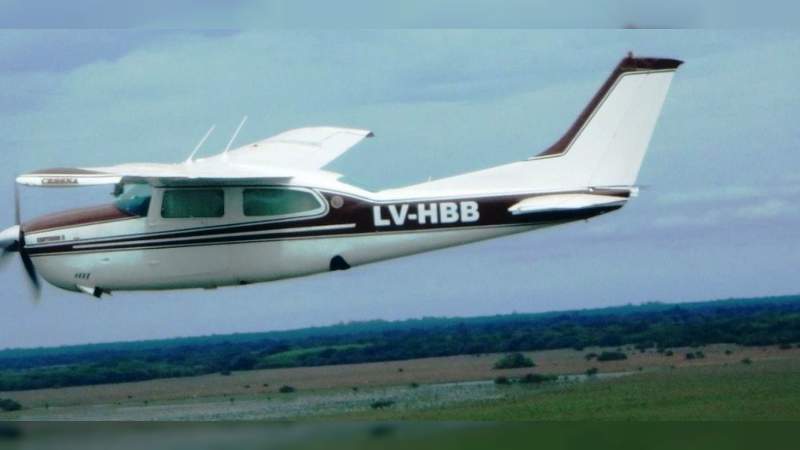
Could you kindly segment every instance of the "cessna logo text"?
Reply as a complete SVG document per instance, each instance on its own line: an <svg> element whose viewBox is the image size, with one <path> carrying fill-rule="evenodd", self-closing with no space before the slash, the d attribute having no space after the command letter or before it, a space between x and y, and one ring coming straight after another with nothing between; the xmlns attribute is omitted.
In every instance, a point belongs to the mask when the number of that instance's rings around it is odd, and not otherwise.
<svg viewBox="0 0 800 450"><path fill-rule="evenodd" d="M47 178L42 178L41 183L43 185L77 185L79 181L75 178L65 177L45 177Z"/></svg>
<svg viewBox="0 0 800 450"><path fill-rule="evenodd" d="M420 225L466 223L477 222L480 216L478 203L474 201L463 201L459 202L447 202L404 204L394 204L379 206L373 206L373 218L375 227L402 226L408 223L415 223Z"/></svg>

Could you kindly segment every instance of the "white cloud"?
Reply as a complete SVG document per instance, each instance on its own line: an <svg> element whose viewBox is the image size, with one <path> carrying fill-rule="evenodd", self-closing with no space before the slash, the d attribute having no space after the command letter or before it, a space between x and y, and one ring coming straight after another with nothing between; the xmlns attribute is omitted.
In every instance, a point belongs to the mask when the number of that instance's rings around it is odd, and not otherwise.
<svg viewBox="0 0 800 450"><path fill-rule="evenodd" d="M740 186L732 185L719 187L713 186L700 190L667 192L658 196L657 201L662 204L673 205L726 201L749 199L756 198L764 194L764 189L750 186Z"/></svg>
<svg viewBox="0 0 800 450"><path fill-rule="evenodd" d="M735 211L735 216L747 219L771 219L783 215L789 211L790 205L785 201L777 199L770 199L765 201L741 207Z"/></svg>

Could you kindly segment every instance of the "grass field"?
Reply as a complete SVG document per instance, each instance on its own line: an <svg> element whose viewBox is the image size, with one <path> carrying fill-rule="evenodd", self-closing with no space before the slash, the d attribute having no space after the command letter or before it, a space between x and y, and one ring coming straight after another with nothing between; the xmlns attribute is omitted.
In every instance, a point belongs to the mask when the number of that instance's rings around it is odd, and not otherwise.
<svg viewBox="0 0 800 450"><path fill-rule="evenodd" d="M637 374L619 378L533 388L520 385L508 387L502 398L468 402L421 410L382 410L350 415L351 417L378 420L489 420L508 421L531 420L667 420L671 421L700 420L800 420L800 360L772 360L750 365L700 366Z"/></svg>
<svg viewBox="0 0 800 450"><path fill-rule="evenodd" d="M492 370L492 365L501 355L462 356L379 363L235 372L229 376L213 375L118 384L0 393L0 397L13 398L25 406L20 412L0 413L0 419L43 420L215 420L307 418L311 419L422 420L737 420L800 420L800 348L782 349L775 347L740 347L722 344L696 348L673 349L671 357L651 350L641 352L625 346L628 360L601 362L586 359L584 355L613 349L560 350L525 353L537 363L533 369ZM500 374L514 379L531 372L560 375L557 382L538 385L497 385L491 381ZM295 393L278 393L283 384L297 388ZM582 375L590 366L599 368L598 376ZM689 359L684 355L701 351L705 357ZM741 363L747 357L753 364Z"/></svg>

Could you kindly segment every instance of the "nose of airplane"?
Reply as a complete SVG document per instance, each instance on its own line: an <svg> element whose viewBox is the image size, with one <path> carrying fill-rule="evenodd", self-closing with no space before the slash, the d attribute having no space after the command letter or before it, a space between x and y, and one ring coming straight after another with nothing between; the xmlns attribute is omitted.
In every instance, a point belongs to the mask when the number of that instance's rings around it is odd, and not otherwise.
<svg viewBox="0 0 800 450"><path fill-rule="evenodd" d="M7 228L0 233L0 247L2 247L3 255L9 252L18 250L18 246L20 235L20 225L16 225Z"/></svg>

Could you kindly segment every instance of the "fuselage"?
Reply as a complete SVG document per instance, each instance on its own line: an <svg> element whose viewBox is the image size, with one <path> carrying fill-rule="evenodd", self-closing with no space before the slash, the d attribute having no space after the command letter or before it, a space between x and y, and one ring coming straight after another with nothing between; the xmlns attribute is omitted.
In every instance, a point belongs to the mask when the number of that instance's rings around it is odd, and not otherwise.
<svg viewBox="0 0 800 450"><path fill-rule="evenodd" d="M411 197L376 195L339 183L335 188L308 185L250 185L151 187L137 184L121 195L114 204L68 211L38 218L23 225L25 245L39 273L50 283L64 289L98 294L119 290L210 288L276 280L347 268L373 262L589 218L619 208L631 193L627 190L609 191L604 194L619 197L619 204L515 214L509 208L540 194L527 192Z"/></svg>

